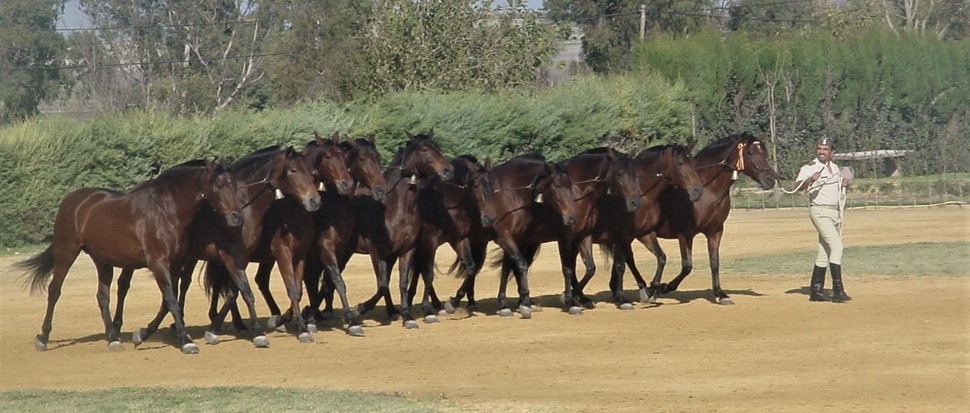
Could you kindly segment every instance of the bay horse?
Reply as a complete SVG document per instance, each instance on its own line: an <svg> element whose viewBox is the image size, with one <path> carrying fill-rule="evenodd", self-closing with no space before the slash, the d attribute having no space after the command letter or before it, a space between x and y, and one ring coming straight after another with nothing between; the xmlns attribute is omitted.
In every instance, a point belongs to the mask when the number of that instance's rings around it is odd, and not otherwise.
<svg viewBox="0 0 970 413"><path fill-rule="evenodd" d="M451 180L438 180L420 190L418 204L422 225L416 248L411 253L400 257L402 268L408 268L409 283L407 297L402 308L402 313L409 314L419 278L425 283L422 304L426 323L437 322L437 310L442 308L433 286L436 250L440 245L448 243L463 262L466 276L477 274L483 263L472 252L472 243L476 240L487 242L485 231L495 219L495 212L492 204L493 190L488 175L491 168L490 161L483 165L472 155L461 155L450 160L455 172ZM411 323L408 327L417 328L417 323Z"/></svg>
<svg viewBox="0 0 970 413"><path fill-rule="evenodd" d="M439 148L433 140L433 130L423 134L414 135L407 133L408 141L398 151L384 172L384 177L389 186L383 202L378 202L365 191L359 191L353 200L358 238L355 252L370 255L377 280L377 290L372 297L356 306L358 313L363 314L372 309L380 299L384 299L388 316L394 318L400 313L394 305L390 295L389 274L396 260L415 247L421 227L421 220L418 208L418 189L430 184L432 176L436 175L443 180L450 180L454 174L453 166L441 153ZM407 301L407 268L401 267L400 276L402 301ZM406 327L414 320L409 313L402 316ZM349 254L340 259L343 267L350 258Z"/></svg>
<svg viewBox="0 0 970 413"><path fill-rule="evenodd" d="M315 240L314 213L320 208L303 208L291 197L272 202L262 220L261 229L248 253L247 261L259 263L255 280L273 313L268 322L269 328L279 327L289 320L279 318L279 309L269 292L269 278L273 267L277 264L290 302L290 311L296 310L294 322L297 328L297 337L300 342L312 344L313 338L299 310L303 292L303 276L306 257ZM343 153L332 140L328 140L315 133L315 139L307 144L301 153L304 166L313 170L313 174L318 179L319 189L329 188L344 196L353 190L352 179L344 161ZM209 314L213 322L213 330L219 330L228 311L233 311L234 320L240 320L232 292L233 285L225 285L225 266L210 262L205 273L206 287L212 297ZM308 190L323 204L321 193L311 185ZM217 311L219 295L227 295L222 309Z"/></svg>
<svg viewBox="0 0 970 413"><path fill-rule="evenodd" d="M315 212L313 225L316 240L306 256L303 277L310 303L302 312L308 331L316 332L316 324L322 317L318 310L323 298L320 291L321 274L326 271L325 284L329 293L327 297L328 310L332 308L332 293L335 289L340 295L344 308L345 320L348 325L348 335L363 336L363 330L347 299L345 284L342 277L343 263L337 258L351 255L356 244L355 215L352 201L354 188L364 188L376 202L382 202L387 191L385 180L380 168L381 158L373 140L350 138L342 140L336 131L330 138L330 143L335 144L340 153L340 158L353 181L351 193L345 193L336 189L336 183L325 183L325 190L320 192L322 207ZM293 308L282 315L269 289L269 272L272 267L272 262L261 265L256 281L271 312L271 325L284 322L293 317ZM317 144L329 145L317 137ZM234 320L238 318L234 311Z"/></svg>
<svg viewBox="0 0 970 413"><path fill-rule="evenodd" d="M268 347L268 339L263 335L256 318L254 299L245 271L249 257L261 235L264 216L275 199L287 195L299 200L304 209L315 210L320 204L309 170L302 166L304 157L293 149L271 146L253 152L234 162L228 168L235 182L245 182L238 186L237 195L243 205L243 225L238 228L227 228L216 219L211 208L205 208L192 220L187 237L188 246L186 255L181 263L177 265L175 284L179 290L179 302L183 309L192 274L198 261L219 261L237 288L232 293L241 292L250 314L254 344L258 347ZM120 329L125 297L130 286L132 269L123 269L119 278L118 305L115 316L115 326ZM146 328L137 330L133 335L134 344L138 345L156 331L167 313L164 305ZM214 344L219 340L211 326L205 335L207 343Z"/></svg>
<svg viewBox="0 0 970 413"><path fill-rule="evenodd" d="M704 190L699 199L692 202L680 188L668 188L661 193L659 201L662 209L662 218L655 231L638 238L657 259L657 270L651 286L649 302L655 302L658 294L664 294L675 290L692 269L692 256L693 238L700 233L706 235L712 278L712 290L717 302L723 305L733 304L733 300L721 288L719 276L719 247L724 228L724 224L731 210L730 190L739 173L743 173L758 182L764 191L773 188L778 178L777 172L770 167L765 149L759 138L748 132L726 137L713 142L700 150L694 157ZM666 285L660 283L666 257L658 242L657 236L671 239L676 238L679 242L683 268L676 278ZM628 265L634 264L630 259Z"/></svg>
<svg viewBox="0 0 970 413"><path fill-rule="evenodd" d="M68 272L81 251L87 252L96 265L99 279L98 300L110 348L120 348L120 338L109 315L108 298L114 267L131 268L149 268L161 292L166 308L174 315L176 336L181 342L180 350L187 354L198 353L198 347L188 335L173 285L172 270L186 252L185 236L192 219L204 204L211 206L230 227L238 227L244 222L236 194L236 185L222 161L216 163L206 160L186 162L166 170L155 178L142 182L125 193L99 188L81 188L70 193L61 200L54 222L54 241L45 251L18 264L19 268L29 271L27 281L34 292L42 290L47 279L53 275L48 287L48 305L41 333L34 338L37 351L46 351L52 326L53 312Z"/></svg>
<svg viewBox="0 0 970 413"><path fill-rule="evenodd" d="M631 244L634 239L653 231L660 220L661 211L658 199L661 192L670 187L682 188L688 201L698 200L703 190L702 183L695 169L694 162L686 146L674 144L652 146L640 152L631 161L637 181L637 197L640 206L633 211L613 194L603 197L599 207L607 217L579 247L583 259L587 266L586 274L577 284L577 296L586 307L592 307L592 301L585 296L583 290L595 273L595 264L592 256L591 243L598 243L605 246L604 250L613 258L609 287L612 300L622 309L633 309L631 302L623 295L623 271L628 260L632 263L633 255ZM633 275L639 287L642 299L646 301L647 285L634 266Z"/></svg>
<svg viewBox="0 0 970 413"><path fill-rule="evenodd" d="M617 215L629 214L637 210L640 204L640 189L630 157L611 148L598 148L585 151L560 162L580 196L574 200L578 218L571 226L564 228L554 212L547 206L548 211L538 214L531 242L522 244L523 253L531 266L541 243L554 241L558 242L564 285L561 300L571 314L579 314L582 310L574 296L573 288L577 285L575 271L577 253L581 244L588 243L592 236L600 233L617 218L603 208L608 200L617 204ZM501 281L508 280L509 271L518 272L513 262L506 256L502 261ZM595 271L595 263L590 257L583 256L588 276Z"/></svg>
<svg viewBox="0 0 970 413"><path fill-rule="evenodd" d="M569 227L577 222L577 210L574 202L580 195L562 165L547 162L542 155L530 154L515 157L492 168L489 174L494 193L492 201L496 216L487 238L497 243L511 264L515 266L519 297L519 311L522 318L531 318L532 304L528 282L528 268L530 264L525 256L532 251L523 251L521 246L535 244L538 240L536 229L540 222L538 214L549 213L544 204L548 205L563 227ZM475 308L474 291L475 274L466 274L462 284L446 304L446 311L452 312L460 303L461 299L468 295L468 307ZM512 314L502 285L499 290L500 315L507 316ZM476 257L484 257L486 242L473 242L472 250Z"/></svg>

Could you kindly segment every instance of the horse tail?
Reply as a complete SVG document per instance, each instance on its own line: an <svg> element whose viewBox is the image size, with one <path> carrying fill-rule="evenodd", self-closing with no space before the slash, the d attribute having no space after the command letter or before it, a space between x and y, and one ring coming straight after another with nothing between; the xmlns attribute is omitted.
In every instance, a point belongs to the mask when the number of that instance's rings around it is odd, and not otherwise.
<svg viewBox="0 0 970 413"><path fill-rule="evenodd" d="M456 278L462 277L462 278L466 275L467 271L467 267L464 262L460 257L456 257L455 261L451 265L448 270L448 273L453 275Z"/></svg>
<svg viewBox="0 0 970 413"><path fill-rule="evenodd" d="M228 283L229 275L228 271L222 262L206 262L203 279L203 286L206 292L207 296L211 297L215 296L224 297L229 293L229 288L231 283Z"/></svg>
<svg viewBox="0 0 970 413"><path fill-rule="evenodd" d="M602 253L606 256L608 260L612 260L615 255L615 248L618 246L614 242L610 241L605 242L600 244L601 253Z"/></svg>
<svg viewBox="0 0 970 413"><path fill-rule="evenodd" d="M27 278L24 282L25 289L29 286L32 294L45 291L54 269L55 263L53 248L53 243L49 247L42 252L32 257L17 263L15 267L27 272L23 275Z"/></svg>

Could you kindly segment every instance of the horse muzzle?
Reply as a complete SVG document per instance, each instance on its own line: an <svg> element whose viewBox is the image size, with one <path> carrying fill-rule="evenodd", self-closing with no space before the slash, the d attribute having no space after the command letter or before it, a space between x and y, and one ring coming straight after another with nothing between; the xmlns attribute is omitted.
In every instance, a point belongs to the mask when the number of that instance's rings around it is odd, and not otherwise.
<svg viewBox="0 0 970 413"><path fill-rule="evenodd" d="M240 227L243 223L243 218L241 212L237 211L235 211L225 214L225 218L227 223L230 227Z"/></svg>
<svg viewBox="0 0 970 413"><path fill-rule="evenodd" d="M319 209L321 205L321 202L319 194L314 194L316 195L306 198L302 203L304 208L309 212L313 212Z"/></svg>
<svg viewBox="0 0 970 413"><path fill-rule="evenodd" d="M495 217L493 215L489 214L482 214L480 218L481 220L482 226L485 228L491 228L495 221Z"/></svg>
<svg viewBox="0 0 970 413"><path fill-rule="evenodd" d="M336 184L339 194L344 195L348 195L352 193L354 188L351 182L344 180L339 180Z"/></svg>

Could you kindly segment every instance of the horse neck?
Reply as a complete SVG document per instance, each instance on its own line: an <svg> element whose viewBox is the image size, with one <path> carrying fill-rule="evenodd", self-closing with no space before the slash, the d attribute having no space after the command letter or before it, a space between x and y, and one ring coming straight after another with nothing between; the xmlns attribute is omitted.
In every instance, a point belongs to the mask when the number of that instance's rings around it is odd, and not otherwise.
<svg viewBox="0 0 970 413"><path fill-rule="evenodd" d="M631 160L634 164L634 171L639 175L637 179L639 184L640 198L646 198L651 202L655 201L663 190L669 185L670 179L666 177L662 177L657 175L663 172L661 154L658 154L656 158L648 161L640 160Z"/></svg>
<svg viewBox="0 0 970 413"><path fill-rule="evenodd" d="M718 199L723 198L729 191L734 182L732 175L723 162L728 157L723 152L698 155L695 159L695 164L700 166L696 169L697 173L703 185L705 192L709 192L717 196Z"/></svg>
<svg viewBox="0 0 970 413"><path fill-rule="evenodd" d="M199 195L203 193L206 184L202 178L207 173L203 167L194 172L187 171L178 179L156 181L155 189L161 189L169 198L170 203L174 209L164 209L170 211L173 216L170 222L179 227L180 233L184 231L200 208L206 201ZM163 199L155 199L154 204L159 205L164 205L168 203ZM155 191L156 195L160 191Z"/></svg>

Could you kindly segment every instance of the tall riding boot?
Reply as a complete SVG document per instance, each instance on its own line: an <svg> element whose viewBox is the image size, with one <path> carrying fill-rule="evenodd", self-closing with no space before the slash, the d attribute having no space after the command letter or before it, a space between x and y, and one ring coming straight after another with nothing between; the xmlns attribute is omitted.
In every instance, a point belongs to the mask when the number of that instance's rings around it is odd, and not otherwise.
<svg viewBox="0 0 970 413"><path fill-rule="evenodd" d="M833 293L832 302L841 303L851 301L851 297L846 294L844 288L841 271L841 264L831 264L831 272L833 287Z"/></svg>
<svg viewBox="0 0 970 413"><path fill-rule="evenodd" d="M827 302L832 300L823 292L826 268L824 267L815 266L813 270L810 287L811 289L809 300L812 301L816 301Z"/></svg>

